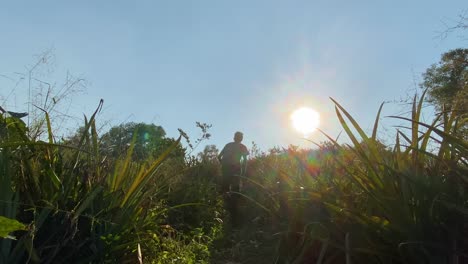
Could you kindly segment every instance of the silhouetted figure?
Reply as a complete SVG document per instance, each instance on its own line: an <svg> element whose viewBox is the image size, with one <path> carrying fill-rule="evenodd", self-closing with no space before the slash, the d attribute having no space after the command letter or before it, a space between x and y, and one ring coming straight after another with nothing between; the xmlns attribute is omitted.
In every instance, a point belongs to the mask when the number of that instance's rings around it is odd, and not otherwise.
<svg viewBox="0 0 468 264"><path fill-rule="evenodd" d="M225 204L227 209L231 215L233 225L238 225L238 195L232 194L231 192L240 192L240 177L245 175L247 160L247 156L249 152L246 146L241 143L243 139L243 134L240 132L236 132L234 136L234 142L228 143L222 150L218 156L222 166L222 191L225 196Z"/></svg>

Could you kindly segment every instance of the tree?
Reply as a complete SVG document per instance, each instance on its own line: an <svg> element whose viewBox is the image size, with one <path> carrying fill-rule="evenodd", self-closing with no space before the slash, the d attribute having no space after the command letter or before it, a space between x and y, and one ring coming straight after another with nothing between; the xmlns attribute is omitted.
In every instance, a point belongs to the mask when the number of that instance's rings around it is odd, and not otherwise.
<svg viewBox="0 0 468 264"><path fill-rule="evenodd" d="M200 161L205 162L211 162L215 161L216 162L218 158L219 151L215 145L208 145L204 148L203 152L198 153L198 157Z"/></svg>
<svg viewBox="0 0 468 264"><path fill-rule="evenodd" d="M460 115L464 115L468 113L468 49L459 49L452 50L443 54L439 63L431 65L423 75L423 82L421 87L428 90L429 101L439 110L444 109L454 111L455 114Z"/></svg>
<svg viewBox="0 0 468 264"><path fill-rule="evenodd" d="M101 150L110 157L116 157L124 155L133 142L134 146L133 155L133 160L138 161L142 161L152 157L156 157L163 153L175 141L174 139L165 137L166 133L162 127L154 124L138 123L130 122L113 127L101 137ZM179 146L171 155L172 156L185 157L185 149Z"/></svg>

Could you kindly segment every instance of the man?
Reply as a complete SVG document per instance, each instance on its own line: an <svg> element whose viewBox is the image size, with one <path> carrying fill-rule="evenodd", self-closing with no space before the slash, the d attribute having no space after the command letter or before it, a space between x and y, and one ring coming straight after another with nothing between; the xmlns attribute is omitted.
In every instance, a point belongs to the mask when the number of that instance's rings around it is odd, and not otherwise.
<svg viewBox="0 0 468 264"><path fill-rule="evenodd" d="M222 172L223 176L222 183L222 190L224 193L230 191L239 191L240 176L243 176L245 173L247 162L247 156L249 152L246 146L241 143L243 139L243 134L240 132L236 132L234 136L234 142L226 144L218 156L222 166Z"/></svg>
<svg viewBox="0 0 468 264"><path fill-rule="evenodd" d="M227 210L231 216L232 226L235 227L239 226L241 220L238 211L238 195L232 194L229 191L240 192L240 176L245 175L247 160L247 156L249 153L245 145L242 144L243 136L242 132L236 132L234 136L234 142L228 143L222 150L218 156L222 166L222 191L224 195L225 205Z"/></svg>

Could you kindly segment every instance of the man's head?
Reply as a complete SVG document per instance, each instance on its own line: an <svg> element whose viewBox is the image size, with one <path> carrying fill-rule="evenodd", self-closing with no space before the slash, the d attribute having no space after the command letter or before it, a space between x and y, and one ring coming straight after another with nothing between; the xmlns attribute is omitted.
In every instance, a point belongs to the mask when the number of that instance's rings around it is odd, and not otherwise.
<svg viewBox="0 0 468 264"><path fill-rule="evenodd" d="M238 143L242 142L243 138L243 133L241 132L236 132L234 136L234 141Z"/></svg>

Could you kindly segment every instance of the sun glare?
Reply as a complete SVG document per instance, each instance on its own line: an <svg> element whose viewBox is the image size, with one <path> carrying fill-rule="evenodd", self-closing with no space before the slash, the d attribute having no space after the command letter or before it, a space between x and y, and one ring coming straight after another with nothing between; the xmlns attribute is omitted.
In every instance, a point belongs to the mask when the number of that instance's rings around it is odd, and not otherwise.
<svg viewBox="0 0 468 264"><path fill-rule="evenodd" d="M310 108L306 107L302 107L294 111L291 115L292 124L295 129L299 132L306 136L315 131L318 127L320 123L320 117L318 112Z"/></svg>

